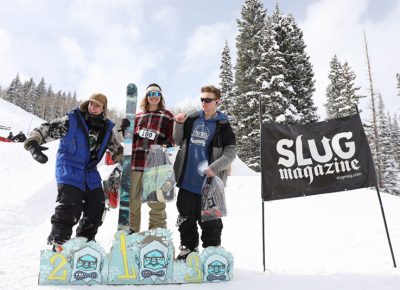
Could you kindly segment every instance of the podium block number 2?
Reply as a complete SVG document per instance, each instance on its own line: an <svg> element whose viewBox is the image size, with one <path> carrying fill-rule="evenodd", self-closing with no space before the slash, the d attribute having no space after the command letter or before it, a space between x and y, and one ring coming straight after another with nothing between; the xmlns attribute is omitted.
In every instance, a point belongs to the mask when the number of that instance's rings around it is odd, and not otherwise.
<svg viewBox="0 0 400 290"><path fill-rule="evenodd" d="M54 269L50 274L48 277L48 280L66 280L67 278L67 270L65 269L62 270L62 273L57 274L67 263L67 259L61 254L56 254L51 257L50 262L52 265L56 263L56 259L58 258L61 260L60 262Z"/></svg>

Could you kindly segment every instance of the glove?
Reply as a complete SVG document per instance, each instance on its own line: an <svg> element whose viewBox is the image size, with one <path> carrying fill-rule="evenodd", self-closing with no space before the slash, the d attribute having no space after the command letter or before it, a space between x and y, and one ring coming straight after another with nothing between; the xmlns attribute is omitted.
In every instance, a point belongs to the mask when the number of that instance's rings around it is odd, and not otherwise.
<svg viewBox="0 0 400 290"><path fill-rule="evenodd" d="M127 118L123 118L121 121L120 128L118 131L118 132L122 132L124 138L125 136L125 130L130 126L130 122Z"/></svg>
<svg viewBox="0 0 400 290"><path fill-rule="evenodd" d="M45 163L48 161L48 157L44 154L41 152L49 149L48 148L40 145L35 141L30 145L29 150L34 159L40 163L44 164Z"/></svg>

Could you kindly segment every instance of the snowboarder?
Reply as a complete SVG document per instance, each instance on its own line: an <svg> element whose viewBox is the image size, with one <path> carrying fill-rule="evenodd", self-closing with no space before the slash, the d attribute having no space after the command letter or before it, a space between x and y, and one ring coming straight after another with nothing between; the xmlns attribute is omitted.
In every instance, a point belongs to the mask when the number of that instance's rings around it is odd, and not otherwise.
<svg viewBox="0 0 400 290"><path fill-rule="evenodd" d="M175 175L179 189L177 200L177 206L179 214L177 224L179 228L181 244L177 259L185 260L191 252L198 251L199 239L197 228L198 222L202 230L201 240L203 248L210 246L219 246L221 242L221 236L223 225L221 219L201 222L201 191L205 176L210 177L217 175L226 183L228 168L236 156L236 138L227 117L217 109L222 94L219 89L210 85L201 88L201 96L202 110L187 116L182 112L175 116L176 122L173 135L175 143L180 146L174 165ZM204 171L199 169L199 165L203 163L209 164Z"/></svg>
<svg viewBox="0 0 400 290"><path fill-rule="evenodd" d="M131 179L130 202L130 231L136 233L140 231L141 217L141 205L143 172L150 146L154 144L164 145L168 147L173 145L173 140L172 135L173 131L174 117L172 113L165 109L165 101L160 85L153 83L147 86L145 96L142 100L140 106L143 111L137 114L135 120L135 125L132 149L132 166ZM165 210L166 206L165 202L155 202L147 202L150 208L149 217L149 230L157 227L166 228L166 220L167 216Z"/></svg>
<svg viewBox="0 0 400 290"><path fill-rule="evenodd" d="M102 187L101 178L97 168L107 148L111 153L114 162L121 163L123 148L117 139L113 131L114 123L107 118L107 97L100 93L95 93L78 107L63 117L41 125L33 130L24 144L25 149L29 150L35 160L41 163L46 163L49 159L42 151L49 149L40 145L61 138L56 161L56 178L58 186L57 206L51 219L52 227L48 240L49 244L53 245L53 251L60 250L59 246L71 238L73 226L79 222L76 232L76 236L86 237L88 241L94 240L98 228L102 223L102 217L105 207L105 197Z"/></svg>
<svg viewBox="0 0 400 290"><path fill-rule="evenodd" d="M23 142L27 139L25 135L21 130L17 135L13 137L13 141L18 142Z"/></svg>

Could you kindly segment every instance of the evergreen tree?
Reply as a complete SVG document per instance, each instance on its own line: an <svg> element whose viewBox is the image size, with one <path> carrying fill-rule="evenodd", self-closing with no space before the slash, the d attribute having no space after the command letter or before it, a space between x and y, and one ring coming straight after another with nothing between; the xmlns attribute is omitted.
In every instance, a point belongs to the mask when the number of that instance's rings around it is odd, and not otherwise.
<svg viewBox="0 0 400 290"><path fill-rule="evenodd" d="M262 122L285 123L295 123L297 116L296 108L291 104L290 100L294 97L294 93L293 89L287 80L287 64L284 56L277 42L280 38L276 35L278 32L280 23L283 17L278 8L268 20L268 25L265 36L265 43L263 47L267 50L262 55L262 60L258 68L259 76L256 81L262 89L262 93L261 97L262 103Z"/></svg>
<svg viewBox="0 0 400 290"><path fill-rule="evenodd" d="M18 105L18 101L21 100L22 92L22 84L20 80L19 74L17 74L16 78L12 80L12 81L9 87L6 92L5 97L4 99L9 102Z"/></svg>
<svg viewBox="0 0 400 290"><path fill-rule="evenodd" d="M394 156L396 161L399 166L400 164L400 128L396 113L394 116L392 120L390 128L390 132L392 133L392 143L394 150Z"/></svg>
<svg viewBox="0 0 400 290"><path fill-rule="evenodd" d="M36 87L36 85L32 77L30 80L25 82L23 86L24 104L21 104L21 108L22 108L25 110L30 113L33 113L34 104L33 103L33 95L35 91Z"/></svg>
<svg viewBox="0 0 400 290"><path fill-rule="evenodd" d="M399 182L399 168L394 156L394 150L392 142L392 135L390 129L389 122L385 110L384 104L381 96L379 93L378 98L378 128L381 153L378 157L378 161L381 167L382 171L382 179L381 181L382 185L382 189L391 194L400 195Z"/></svg>
<svg viewBox="0 0 400 290"><path fill-rule="evenodd" d="M347 62L342 65L335 54L330 63L330 71L328 76L330 83L327 88L326 94L327 100L325 106L327 113L328 119L338 118L356 114L358 111L359 98L364 97L356 94L360 87L354 87L354 81L356 77L355 73L351 69Z"/></svg>
<svg viewBox="0 0 400 290"><path fill-rule="evenodd" d="M227 41L225 41L225 45L222 54L219 79L220 78L221 99L222 101L219 107L219 111L220 110L228 115L232 124L234 123L233 118L231 113L231 109L234 96L233 91L233 81L232 66L231 61L230 50L228 46Z"/></svg>
<svg viewBox="0 0 400 290"><path fill-rule="evenodd" d="M341 112L344 116L348 116L356 114L359 112L358 107L359 103L359 99L366 96L358 95L357 92L360 88L361 87L355 87L354 85L354 81L356 77L355 73L352 71L346 60L343 66L343 76L342 74L344 87L343 88L343 96L345 100L345 106L342 110Z"/></svg>
<svg viewBox="0 0 400 290"><path fill-rule="evenodd" d="M344 103L343 97L341 96L343 87L344 86L342 82L343 81L341 77L343 69L341 64L338 60L335 54L330 63L330 69L328 77L330 81L326 91L327 101L325 105L327 116L328 119L338 118L340 113L339 113L343 103Z"/></svg>
<svg viewBox="0 0 400 290"><path fill-rule="evenodd" d="M292 15L285 16L281 13L277 3L274 15L272 17L274 32L274 37L285 60L285 79L293 93L288 95L289 101L295 108L297 113L296 122L303 124L315 122L318 120L317 112L317 108L314 103L313 98L313 94L315 91L315 86L314 75L309 57L305 51L306 46L303 37L303 33Z"/></svg>
<svg viewBox="0 0 400 290"><path fill-rule="evenodd" d="M45 82L43 76L42 78L35 90L33 94L33 110L35 115L41 118L43 117L44 108L46 104L46 93L47 91Z"/></svg>
<svg viewBox="0 0 400 290"><path fill-rule="evenodd" d="M236 121L233 125L237 138L238 156L251 168L258 171L260 170L260 152L259 148L260 136L259 103L261 95L261 88L255 81L258 76L258 67L261 61L261 57L263 50L264 37L266 26L266 11L259 0L246 0L241 11L241 18L237 20L239 30L239 34L236 38L237 58L235 69L235 96L231 113Z"/></svg>
<svg viewBox="0 0 400 290"><path fill-rule="evenodd" d="M44 102L45 101L43 105L42 112L43 113L41 117L43 119L49 121L51 120L50 115L50 110L51 112L50 105L51 105L50 100L53 98L54 94L53 90L51 85L50 84L45 95L43 98Z"/></svg>

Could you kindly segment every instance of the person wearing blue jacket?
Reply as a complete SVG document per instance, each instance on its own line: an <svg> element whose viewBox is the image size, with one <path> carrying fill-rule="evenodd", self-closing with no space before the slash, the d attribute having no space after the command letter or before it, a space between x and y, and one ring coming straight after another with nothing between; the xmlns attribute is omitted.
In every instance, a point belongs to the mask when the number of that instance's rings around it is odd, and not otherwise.
<svg viewBox="0 0 400 290"><path fill-rule="evenodd" d="M202 230L201 240L203 248L210 246L219 246L221 242L221 236L223 225L221 219L201 222L201 191L205 177L211 177L217 175L226 183L229 168L236 155L236 138L227 116L217 110L221 95L220 89L210 85L201 88L200 100L202 104L202 110L187 116L182 112L175 116L175 122L173 137L176 144L180 146L174 165L175 175L179 189L177 200L177 206L179 214L178 221L181 242L180 249L177 259L185 260L191 252L198 251L199 239L199 234L197 230L197 222ZM203 173L201 168L200 164L206 164Z"/></svg>
<svg viewBox="0 0 400 290"><path fill-rule="evenodd" d="M24 144L25 149L29 151L35 160L42 164L48 162L48 157L42 152L47 149L41 145L54 140L60 139L56 160L56 176L58 191L57 200L58 204L51 218L52 228L48 240L48 244L53 245L53 251L60 251L62 244L71 238L73 226L79 222L76 232L76 236L85 238L89 241L94 239L102 222L102 218L105 207L105 198L100 175L97 169L97 165L100 161L108 148L115 163L121 163L123 148L113 132L114 123L106 117L107 113L107 97L100 93L95 93L86 101L63 117L43 124L33 130Z"/></svg>

